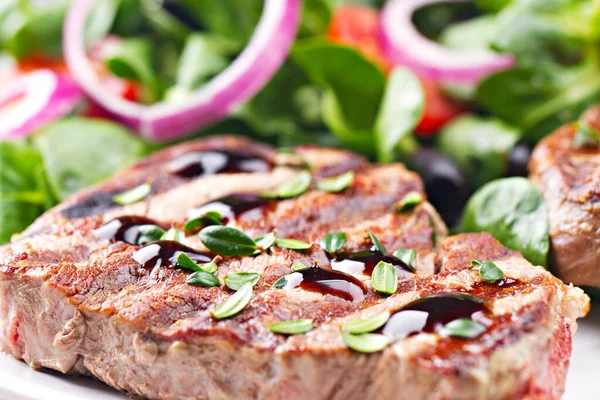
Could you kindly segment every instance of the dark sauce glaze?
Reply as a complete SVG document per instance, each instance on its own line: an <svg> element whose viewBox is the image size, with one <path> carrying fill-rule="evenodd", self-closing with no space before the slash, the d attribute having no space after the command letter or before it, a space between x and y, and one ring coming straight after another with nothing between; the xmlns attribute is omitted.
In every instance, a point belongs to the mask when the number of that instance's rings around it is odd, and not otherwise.
<svg viewBox="0 0 600 400"><path fill-rule="evenodd" d="M395 340L423 332L433 333L446 324L454 320L463 318L476 319L480 322L484 319L486 319L484 315L489 311L483 299L464 293L452 292L454 293L444 293L429 295L417 300L413 301L394 313L380 331L385 335Z"/></svg>
<svg viewBox="0 0 600 400"><path fill-rule="evenodd" d="M328 294L334 296L350 301L361 301L367 293L367 287L359 280L351 275L338 271L316 267L313 267L295 272L302 274L302 281L298 286L303 289L308 291L320 293L324 295Z"/></svg>
<svg viewBox="0 0 600 400"><path fill-rule="evenodd" d="M190 152L182 155L168 164L167 168L168 172L183 178L192 178L217 174L220 173L243 173L264 172L269 171L272 167L271 163L266 160L262 157L254 154L241 152L223 151L208 151Z"/></svg>
<svg viewBox="0 0 600 400"><path fill-rule="evenodd" d="M400 272L413 272L415 270L402 261L392 256L381 253L376 247L369 248L371 249L355 252L339 252L335 254L335 258L331 260L332 266L338 264L336 268L343 268L344 261L347 260L362 263L364 268L361 272L366 275L371 275L376 265L381 261L391 264ZM358 264L351 263L353 264L358 266Z"/></svg>
<svg viewBox="0 0 600 400"><path fill-rule="evenodd" d="M177 257L182 252L186 254L197 263L209 263L213 258L207 253L197 251L176 241L160 240L142 247L133 254L133 259L139 263L145 268L151 269L157 266L172 266L176 265Z"/></svg>
<svg viewBox="0 0 600 400"><path fill-rule="evenodd" d="M217 211L223 216L222 223L226 225L229 221L241 218L245 213L252 212L256 212L260 218L275 204L274 200L265 198L253 193L240 193L226 196L216 199L208 203L197 209L199 217L209 211Z"/></svg>
<svg viewBox="0 0 600 400"><path fill-rule="evenodd" d="M71 219L84 218L103 214L117 206L117 204L113 202L113 198L116 193L110 192L99 191L91 193L88 197L78 201L60 212L63 217Z"/></svg>
<svg viewBox="0 0 600 400"><path fill-rule="evenodd" d="M104 224L99 228L94 231L94 235L99 238L126 242L130 244L136 245L140 236L140 227L146 225L155 225L161 227L159 223L149 218L141 216L121 216L110 221Z"/></svg>

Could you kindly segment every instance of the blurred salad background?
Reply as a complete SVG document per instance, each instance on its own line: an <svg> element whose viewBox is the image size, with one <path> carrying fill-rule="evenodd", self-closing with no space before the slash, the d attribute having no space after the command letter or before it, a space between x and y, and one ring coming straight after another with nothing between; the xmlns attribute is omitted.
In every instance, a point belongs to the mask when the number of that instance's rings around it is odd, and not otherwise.
<svg viewBox="0 0 600 400"><path fill-rule="evenodd" d="M600 100L600 0L361 0L117 0L83 1L2 0L0 10L0 243L28 226L41 213L82 188L101 181L145 155L171 143L217 133L243 134L281 147L307 143L352 149L377 162L400 161L423 176L430 200L450 226L465 230L490 230L506 244L521 251L534 263L545 264L548 242L545 208L538 192L523 178L532 146L559 125L575 120L586 107ZM260 21L261 38L250 39ZM85 18L85 4L93 4L89 18Z"/></svg>

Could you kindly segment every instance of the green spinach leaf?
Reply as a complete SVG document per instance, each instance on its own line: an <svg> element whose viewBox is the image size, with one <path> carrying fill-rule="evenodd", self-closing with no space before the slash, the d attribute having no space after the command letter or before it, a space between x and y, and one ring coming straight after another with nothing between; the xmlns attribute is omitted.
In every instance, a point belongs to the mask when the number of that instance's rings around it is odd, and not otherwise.
<svg viewBox="0 0 600 400"><path fill-rule="evenodd" d="M466 232L489 232L504 245L520 252L533 264L545 266L549 247L549 226L546 207L539 191L525 178L507 178L488 183L477 191L468 202L463 216L462 229Z"/></svg>

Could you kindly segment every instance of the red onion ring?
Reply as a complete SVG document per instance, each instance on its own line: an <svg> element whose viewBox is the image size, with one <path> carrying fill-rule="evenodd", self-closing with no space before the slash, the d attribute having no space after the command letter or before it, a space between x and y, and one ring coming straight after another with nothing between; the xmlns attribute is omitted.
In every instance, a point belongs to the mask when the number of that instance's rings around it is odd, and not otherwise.
<svg viewBox="0 0 600 400"><path fill-rule="evenodd" d="M102 87L91 62L87 56L84 40L84 31L87 19L96 0L79 0L73 1L66 18L63 33L64 54L70 73L88 95L109 112L112 116L137 132L143 137L156 141L168 141L178 139L210 125L230 115L263 88L285 60L294 41L300 20L301 0L265 0L262 16L248 45L228 68L196 91L182 102L165 102L147 106L132 102L121 98Z"/></svg>
<svg viewBox="0 0 600 400"><path fill-rule="evenodd" d="M41 69L17 77L0 92L0 139L16 139L30 135L42 126L71 112L78 106L83 97L83 93L75 82L48 69ZM10 106L10 110L1 110Z"/></svg>
<svg viewBox="0 0 600 400"><path fill-rule="evenodd" d="M412 21L413 12L425 6L441 2L463 2L468 0L391 0L386 3L381 13L380 22L380 40L382 48L388 57L393 63L406 66L421 75L443 84L476 84L484 77L494 72L510 68L514 65L514 59L511 55L497 54L492 51L461 51L445 47L426 38L416 29Z"/></svg>

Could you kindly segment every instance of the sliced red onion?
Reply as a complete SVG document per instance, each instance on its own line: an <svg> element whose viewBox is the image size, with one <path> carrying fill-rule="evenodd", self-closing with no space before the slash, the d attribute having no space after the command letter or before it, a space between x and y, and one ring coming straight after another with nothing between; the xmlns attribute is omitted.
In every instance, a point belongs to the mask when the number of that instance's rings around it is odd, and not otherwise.
<svg viewBox="0 0 600 400"><path fill-rule="evenodd" d="M158 141L169 141L183 137L212 124L230 115L258 92L272 77L284 61L294 41L300 20L301 0L265 0L262 16L248 45L227 69L182 101L164 102L148 106L139 104L120 98L103 87L87 55L84 40L84 31L87 19L96 0L79 0L73 1L65 22L63 32L64 54L71 74L87 93L91 97L114 117L148 139Z"/></svg>
<svg viewBox="0 0 600 400"><path fill-rule="evenodd" d="M18 76L0 91L0 139L17 139L31 134L44 125L68 114L74 110L83 98L83 93L75 82L50 70L42 69L24 75Z"/></svg>
<svg viewBox="0 0 600 400"><path fill-rule="evenodd" d="M444 84L475 84L484 77L496 71L507 69L514 65L514 58L509 55L495 53L491 50L472 51L461 51L445 47L424 37L416 28L413 23L412 18L415 11L427 5L443 2L464 2L468 0L388 0L381 13L380 30L380 39L383 50L393 63L403 65L411 69L416 73Z"/></svg>

